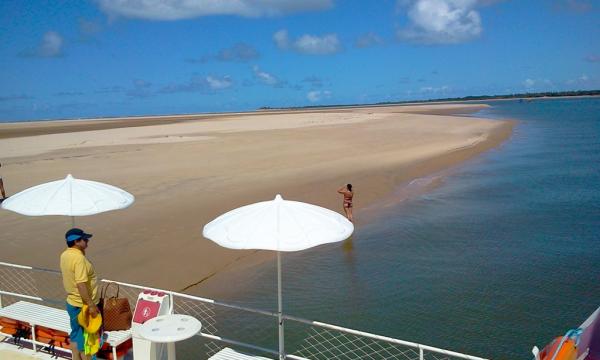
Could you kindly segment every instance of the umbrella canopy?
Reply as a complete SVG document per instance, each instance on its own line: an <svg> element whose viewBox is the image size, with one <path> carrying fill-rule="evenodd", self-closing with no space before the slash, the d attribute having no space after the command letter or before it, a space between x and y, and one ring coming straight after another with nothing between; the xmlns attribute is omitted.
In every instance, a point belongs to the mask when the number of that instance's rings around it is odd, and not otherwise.
<svg viewBox="0 0 600 360"><path fill-rule="evenodd" d="M26 189L6 199L1 205L3 209L10 210L28 216L60 215L71 216L83 216L96 214L108 211L126 208L134 202L134 196L127 192L114 186L98 182L78 179L69 174L65 179L46 183Z"/></svg>
<svg viewBox="0 0 600 360"><path fill-rule="evenodd" d="M254 249L273 250L277 251L278 299L279 359L285 359L283 327L281 280L281 262L280 251L297 251L323 244L341 241L350 237L354 230L353 224L340 214L325 208L301 202L285 200L278 194L274 200L256 203L238 208L221 215L206 225L203 230L203 236L224 247L235 249Z"/></svg>
<svg viewBox="0 0 600 360"><path fill-rule="evenodd" d="M301 202L285 200L278 194L274 200L256 203L238 208L221 215L206 225L203 230L203 236L226 248L237 249L258 249L280 251L297 251L323 244L341 241L347 239L352 233L354 228L351 222L337 212L318 206Z"/></svg>

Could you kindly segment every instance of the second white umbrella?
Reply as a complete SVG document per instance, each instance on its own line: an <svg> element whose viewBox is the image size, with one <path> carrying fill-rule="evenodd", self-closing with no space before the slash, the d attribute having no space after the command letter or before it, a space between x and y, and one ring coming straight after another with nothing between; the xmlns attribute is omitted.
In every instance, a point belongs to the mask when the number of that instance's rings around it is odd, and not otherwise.
<svg viewBox="0 0 600 360"><path fill-rule="evenodd" d="M256 203L232 210L218 217L206 225L203 230L203 236L224 247L235 249L257 249L277 251L279 338L279 351L280 359L284 358L281 281L281 251L299 251L323 244L337 242L347 239L353 232L354 228L353 224L337 212L318 206L301 202L285 200L278 194L274 200Z"/></svg>

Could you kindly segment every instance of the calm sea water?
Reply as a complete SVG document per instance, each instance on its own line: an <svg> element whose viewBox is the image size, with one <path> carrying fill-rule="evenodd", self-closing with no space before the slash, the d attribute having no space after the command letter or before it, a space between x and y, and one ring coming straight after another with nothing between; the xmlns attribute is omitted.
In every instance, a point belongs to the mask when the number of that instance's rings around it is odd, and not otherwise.
<svg viewBox="0 0 600 360"><path fill-rule="evenodd" d="M351 241L312 249L301 253L287 254L283 257L284 305L286 313L494 359L528 359L533 345L543 346L553 338L578 325L600 305L600 98L587 99L492 102L493 107L477 115L495 118L511 118L519 120L512 138L501 146L455 169L436 190L397 205L373 222L358 227ZM275 309L275 267L267 266L247 281L251 283L235 301L262 308Z"/></svg>

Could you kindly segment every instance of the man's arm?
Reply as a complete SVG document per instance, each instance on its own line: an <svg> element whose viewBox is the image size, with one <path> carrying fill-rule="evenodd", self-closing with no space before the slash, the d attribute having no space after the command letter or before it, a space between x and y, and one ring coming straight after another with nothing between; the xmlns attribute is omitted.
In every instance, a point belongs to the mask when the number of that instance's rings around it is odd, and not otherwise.
<svg viewBox="0 0 600 360"><path fill-rule="evenodd" d="M97 316L99 311L97 307L94 303L88 290L87 287L86 283L76 283L80 295L84 303L88 305L89 313L92 317L96 317Z"/></svg>

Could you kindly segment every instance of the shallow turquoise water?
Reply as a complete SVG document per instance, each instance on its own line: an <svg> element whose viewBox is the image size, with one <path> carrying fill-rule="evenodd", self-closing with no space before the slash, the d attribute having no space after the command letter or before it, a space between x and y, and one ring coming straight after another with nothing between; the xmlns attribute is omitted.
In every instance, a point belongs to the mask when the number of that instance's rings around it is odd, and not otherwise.
<svg viewBox="0 0 600 360"><path fill-rule="evenodd" d="M286 313L494 359L529 358L532 345L542 346L555 337L580 324L600 303L600 99L583 99L492 102L493 108L476 115L497 118L511 118L520 120L512 138L501 146L453 170L438 189L417 198L400 203L369 224L359 226L350 242L325 246L284 256L284 306ZM275 309L274 267L267 266L249 279L252 288L232 300L262 308Z"/></svg>

